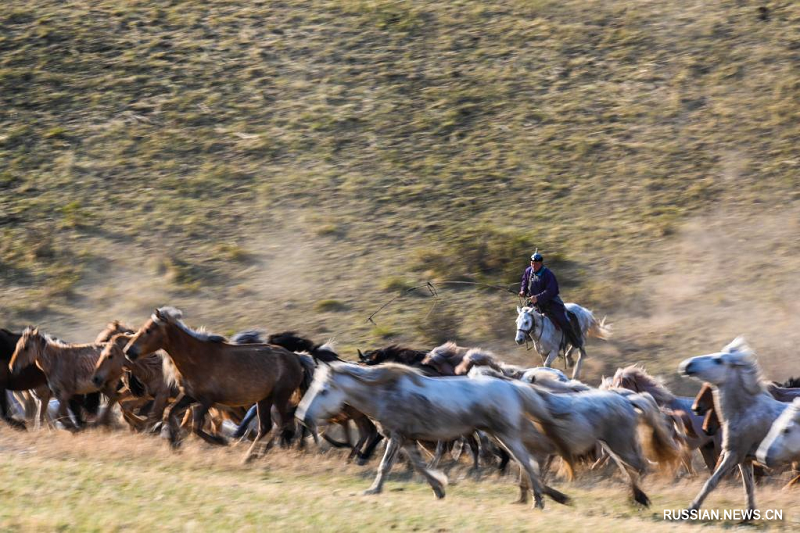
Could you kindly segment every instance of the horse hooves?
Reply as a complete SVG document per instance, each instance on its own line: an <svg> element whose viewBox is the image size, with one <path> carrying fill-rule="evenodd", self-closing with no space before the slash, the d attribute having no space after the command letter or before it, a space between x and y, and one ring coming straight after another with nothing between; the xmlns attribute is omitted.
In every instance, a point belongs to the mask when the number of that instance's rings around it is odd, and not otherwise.
<svg viewBox="0 0 800 533"><path fill-rule="evenodd" d="M647 495L640 489L634 487L634 500L638 503L645 507L649 507L651 502Z"/></svg>
<svg viewBox="0 0 800 533"><path fill-rule="evenodd" d="M527 504L528 502L528 498L526 497L520 497L515 500L511 502L514 505L520 505Z"/></svg>
<svg viewBox="0 0 800 533"><path fill-rule="evenodd" d="M374 488L370 488L362 492L363 495L376 495L381 493L381 489Z"/></svg>
<svg viewBox="0 0 800 533"><path fill-rule="evenodd" d="M11 428L15 430L22 431L26 431L27 429L26 425L25 423L15 419L11 418L12 419L7 419L6 421Z"/></svg>
<svg viewBox="0 0 800 533"><path fill-rule="evenodd" d="M433 489L436 500L437 499L441 499L445 498L445 491L441 488L435 488Z"/></svg>
<svg viewBox="0 0 800 533"><path fill-rule="evenodd" d="M563 493L554 489L550 487L545 487L545 494L558 503L563 505L567 505L571 503L571 498Z"/></svg>
<svg viewBox="0 0 800 533"><path fill-rule="evenodd" d="M533 506L533 509L537 509L544 510L544 501L542 500L536 500Z"/></svg>

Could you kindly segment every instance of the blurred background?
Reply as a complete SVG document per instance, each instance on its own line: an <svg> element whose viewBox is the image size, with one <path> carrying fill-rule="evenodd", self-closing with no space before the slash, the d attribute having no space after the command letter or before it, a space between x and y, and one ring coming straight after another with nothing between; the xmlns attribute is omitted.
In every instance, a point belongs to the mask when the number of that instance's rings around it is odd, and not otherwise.
<svg viewBox="0 0 800 533"><path fill-rule="evenodd" d="M516 295L475 286L439 285L439 297L406 289L431 281L469 281L509 287L514 292L530 255L537 246L561 282L563 299L586 306L615 326L611 342L590 341L583 377L592 384L621 365L640 361L678 390L696 390L675 375L676 364L685 357L716 351L738 334L747 336L772 380L798 374L800 242L800 3L763 2L535 0L422 2L390 0L292 1L4 1L0 15L0 318L10 330L33 324L70 342L90 341L110 319L139 326L159 304L180 307L188 324L224 334L255 326L273 332L292 328L320 342L334 337L343 356L396 342L426 349L446 339L493 349L506 362L536 364L539 356L513 344ZM366 318L389 300L403 293L373 319Z"/></svg>

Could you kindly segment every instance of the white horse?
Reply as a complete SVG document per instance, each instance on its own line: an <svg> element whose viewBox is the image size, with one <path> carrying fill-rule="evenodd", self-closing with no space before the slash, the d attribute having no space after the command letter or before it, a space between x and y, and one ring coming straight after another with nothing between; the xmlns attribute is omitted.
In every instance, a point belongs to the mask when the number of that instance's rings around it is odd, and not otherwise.
<svg viewBox="0 0 800 533"><path fill-rule="evenodd" d="M748 509L755 510L755 501L752 460L761 442L766 436L774 422L789 405L774 399L767 389L767 382L763 379L755 354L742 337L737 337L720 352L686 359L679 366L680 374L709 382L714 386L714 403L722 424L723 434L722 451L715 470L691 504L690 510L699 509L705 499L725 475L738 465L740 469L747 499Z"/></svg>
<svg viewBox="0 0 800 533"><path fill-rule="evenodd" d="M544 366L548 367L552 366L566 340L566 336L563 331L560 331L550 319L537 311L534 307L518 307L516 323L517 328L515 342L520 345L530 340L536 350L544 360ZM598 322L592 312L574 303L566 303L565 306L568 312L574 313L578 319L583 343L590 337L595 337L605 340L609 339L611 335L611 325L605 325L605 318ZM574 366L572 378L579 380L583 359L586 355L585 349L580 346L578 359ZM565 354L566 361L571 363L571 354L575 347L570 345Z"/></svg>
<svg viewBox="0 0 800 533"><path fill-rule="evenodd" d="M798 398L778 417L772 425L767 435L761 443L756 454L759 461L769 467L773 467L795 461L800 461L800 398ZM788 485L796 483L800 480L799 476Z"/></svg>
<svg viewBox="0 0 800 533"><path fill-rule="evenodd" d="M543 508L542 493L561 503L566 503L569 498L541 482L525 443L542 438L529 419L534 418L546 432L555 422L539 397L529 385L520 382L483 377L473 379L464 377L431 378L410 367L391 363L377 366L364 366L335 362L318 366L311 385L298 406L295 416L309 427L340 412L345 403L365 414L378 423L389 440L375 480L365 494L378 494L400 447L406 452L416 470L426 478L437 498L444 498L447 479L442 473L425 467L416 446L416 440L447 441L482 430L497 440L520 465L523 473L519 488L533 487L536 508Z"/></svg>

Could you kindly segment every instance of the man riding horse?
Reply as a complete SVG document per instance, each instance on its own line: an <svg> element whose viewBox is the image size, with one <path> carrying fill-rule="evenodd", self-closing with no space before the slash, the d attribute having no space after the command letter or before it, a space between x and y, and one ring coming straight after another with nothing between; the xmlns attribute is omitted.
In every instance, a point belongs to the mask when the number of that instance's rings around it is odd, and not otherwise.
<svg viewBox="0 0 800 533"><path fill-rule="evenodd" d="M567 342L576 348L581 348L583 343L579 325L576 320L569 320L564 304L559 295L559 287L556 277L552 271L543 265L544 258L537 250L531 257L531 266L527 267L523 275L519 295L527 298L538 311L548 317L564 332Z"/></svg>

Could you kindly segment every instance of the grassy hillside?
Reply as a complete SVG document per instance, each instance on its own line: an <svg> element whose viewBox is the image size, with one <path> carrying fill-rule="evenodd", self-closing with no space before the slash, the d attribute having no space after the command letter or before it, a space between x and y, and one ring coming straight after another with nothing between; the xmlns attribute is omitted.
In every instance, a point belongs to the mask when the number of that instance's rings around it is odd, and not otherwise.
<svg viewBox="0 0 800 533"><path fill-rule="evenodd" d="M508 361L531 361L530 355L511 344L514 296L495 291L444 288L432 313L430 297L403 297L376 317L377 329L364 319L399 291L430 279L514 283L537 245L561 277L567 299L585 304L617 325L613 343L590 346L589 378L625 362L641 361L667 373L686 355L711 351L741 332L749 336L776 378L797 370L797 299L800 106L800 6L792 2L767 2L765 13L749 2L576 1L570 0L414 2L385 0L204 2L79 0L66 3L8 0L0 9L0 277L3 326L19 327L32 321L69 340L88 340L111 318L141 323L154 305L169 303L184 308L188 322L227 334L241 327L296 328L320 340L335 335L344 352L393 341L429 346L440 331L499 350Z"/></svg>

